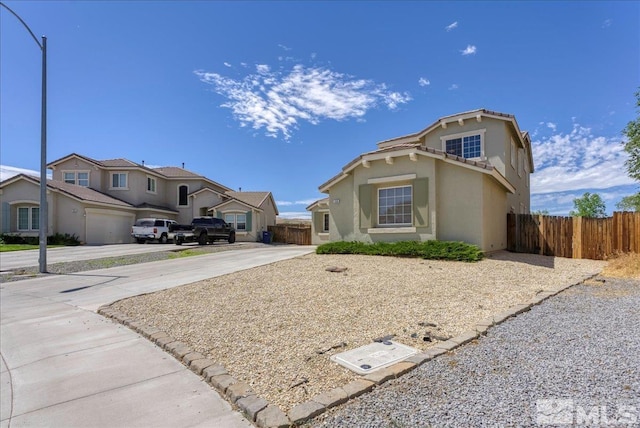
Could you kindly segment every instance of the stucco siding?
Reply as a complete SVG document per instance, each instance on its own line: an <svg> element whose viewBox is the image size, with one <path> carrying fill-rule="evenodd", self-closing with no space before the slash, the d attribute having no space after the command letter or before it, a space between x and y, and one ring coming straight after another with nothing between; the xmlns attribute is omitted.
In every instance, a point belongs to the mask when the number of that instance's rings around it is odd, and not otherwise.
<svg viewBox="0 0 640 428"><path fill-rule="evenodd" d="M80 158L71 158L64 162L57 165L52 171L52 179L55 180L64 181L64 172L89 172L89 187L93 189L103 191L106 182L107 186L109 181L105 182L101 170L97 169L95 164L86 161Z"/></svg>
<svg viewBox="0 0 640 428"><path fill-rule="evenodd" d="M483 176L483 181L482 223L483 237L481 248L484 251L494 251L506 248L507 234L506 213L508 212L507 205L507 197L505 192L496 181L487 176Z"/></svg>
<svg viewBox="0 0 640 428"><path fill-rule="evenodd" d="M437 194L436 202L438 223L437 234L437 239L445 241L462 241L482 247L483 241L482 202L483 204L482 174L473 170L459 167L440 161L437 166L438 177Z"/></svg>

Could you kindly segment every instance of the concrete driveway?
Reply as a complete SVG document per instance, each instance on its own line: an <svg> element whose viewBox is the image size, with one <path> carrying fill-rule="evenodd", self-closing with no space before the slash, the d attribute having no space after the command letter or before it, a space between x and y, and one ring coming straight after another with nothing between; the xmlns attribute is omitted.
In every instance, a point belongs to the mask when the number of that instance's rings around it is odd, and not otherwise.
<svg viewBox="0 0 640 428"><path fill-rule="evenodd" d="M149 244L121 244L94 246L86 245L80 246L49 248L47 250L47 264L83 260L87 260L136 254L184 249L185 247L178 247L173 244L169 244L147 243ZM18 268L35 267L39 267L39 250L34 250L7 252L0 253L0 271L9 271ZM248 244L239 242L232 245L241 249L243 245ZM216 243L215 246L228 246L228 244Z"/></svg>
<svg viewBox="0 0 640 428"><path fill-rule="evenodd" d="M99 306L127 297L185 284L310 253L315 247L283 246L266 247L230 251L194 257L126 266L67 275L47 275L36 279L5 283L0 286L0 348L2 359L0 378L0 428L27 426L104 427L192 427L247 427L252 426L207 384L168 354L134 332L95 313Z"/></svg>

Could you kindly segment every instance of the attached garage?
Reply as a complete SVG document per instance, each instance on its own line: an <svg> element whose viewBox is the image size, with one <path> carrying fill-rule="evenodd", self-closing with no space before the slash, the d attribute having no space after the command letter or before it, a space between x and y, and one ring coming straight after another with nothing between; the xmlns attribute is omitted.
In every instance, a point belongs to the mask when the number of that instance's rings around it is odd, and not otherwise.
<svg viewBox="0 0 640 428"><path fill-rule="evenodd" d="M135 214L128 212L107 209L85 208L86 220L86 244L119 244L133 242L130 235L131 227L135 220Z"/></svg>

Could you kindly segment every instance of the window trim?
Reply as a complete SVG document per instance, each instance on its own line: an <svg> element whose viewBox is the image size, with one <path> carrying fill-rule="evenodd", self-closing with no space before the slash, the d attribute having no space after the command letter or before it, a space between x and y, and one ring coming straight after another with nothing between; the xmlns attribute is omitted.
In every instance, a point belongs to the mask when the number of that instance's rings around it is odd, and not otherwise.
<svg viewBox="0 0 640 428"><path fill-rule="evenodd" d="M456 139L458 138L463 139L470 136L480 135L480 157L474 157L466 158L464 159L477 160L482 160L486 159L485 152L485 138L486 128L478 129L461 133L445 135L440 137L441 141L441 148L444 153L447 153L446 148L446 142L449 140ZM464 140L462 143L462 153L464 153Z"/></svg>
<svg viewBox="0 0 640 428"><path fill-rule="evenodd" d="M518 176L521 177L522 177L524 170L524 149L518 149Z"/></svg>
<svg viewBox="0 0 640 428"><path fill-rule="evenodd" d="M70 184L77 185L83 187L89 187L90 185L90 177L91 175L89 170L63 170L62 173L63 182ZM87 180L86 178L87 183L86 186L81 184L78 175L83 173L87 174ZM68 174L73 174L73 183L67 183L65 175Z"/></svg>
<svg viewBox="0 0 640 428"><path fill-rule="evenodd" d="M110 175L110 185L109 190L129 190L128 184L129 184L128 176L128 172L118 171L120 172L111 172ZM113 185L113 179L115 175L119 176L124 175L126 184L125 186L121 186L115 187Z"/></svg>
<svg viewBox="0 0 640 428"><path fill-rule="evenodd" d="M22 232L32 232L40 230L39 219L39 206L28 206L22 205L16 207L16 227L17 231ZM27 218L28 228L25 229L20 227L20 209L27 209ZM35 228L33 223L34 219L33 212L36 208L38 210L38 214L35 218L37 221L37 228Z"/></svg>
<svg viewBox="0 0 640 428"><path fill-rule="evenodd" d="M376 222L377 228L399 228L412 227L414 223L414 214L413 210L414 206L413 187L413 183L408 184L399 184L392 186L380 187L376 188ZM380 191L385 190L394 189L398 188L409 188L410 192L411 204L409 209L409 213L411 217L411 221L407 223L381 223L380 218Z"/></svg>
<svg viewBox="0 0 640 428"><path fill-rule="evenodd" d="M330 213L328 212L324 212L322 213L323 217L323 226L321 234L322 233L329 233L330 231Z"/></svg>
<svg viewBox="0 0 640 428"><path fill-rule="evenodd" d="M175 204L179 207L188 207L190 206L189 195L189 185L184 183L182 183L177 186L177 204ZM180 204L180 190L182 187L186 187L186 204Z"/></svg>
<svg viewBox="0 0 640 428"><path fill-rule="evenodd" d="M517 146L512 136L511 138L511 151L510 155L511 161L511 165L514 170L516 169L517 157Z"/></svg>
<svg viewBox="0 0 640 428"><path fill-rule="evenodd" d="M148 175L147 174L147 179L146 192L150 194L157 194L157 180L155 177ZM153 184L153 189L149 189L149 187L150 179Z"/></svg>
<svg viewBox="0 0 640 428"><path fill-rule="evenodd" d="M245 233L248 232L247 225L247 223L246 212L227 212L223 213L224 217L224 221L233 226L236 231L241 233ZM239 216L244 216L244 228L240 229L239 227L238 229L238 222L237 217ZM233 221L231 222L227 221L227 216L233 216Z"/></svg>

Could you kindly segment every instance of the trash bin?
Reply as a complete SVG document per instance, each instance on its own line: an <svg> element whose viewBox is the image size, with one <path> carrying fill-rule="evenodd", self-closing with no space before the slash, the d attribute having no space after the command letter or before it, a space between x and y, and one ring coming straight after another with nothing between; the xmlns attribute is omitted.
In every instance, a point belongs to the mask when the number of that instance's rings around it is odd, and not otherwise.
<svg viewBox="0 0 640 428"><path fill-rule="evenodd" d="M263 231L263 235L262 236L264 245L265 244L270 244L271 242L271 233L267 231Z"/></svg>

